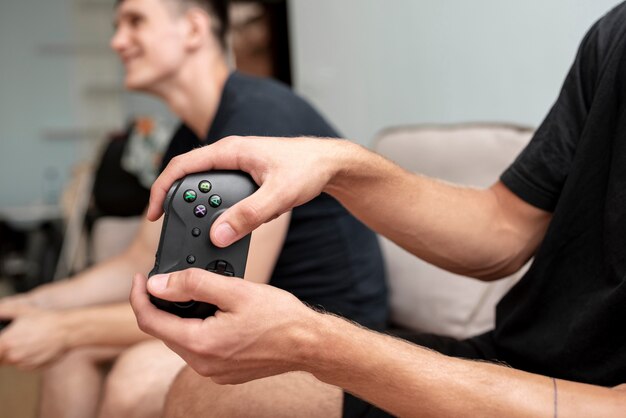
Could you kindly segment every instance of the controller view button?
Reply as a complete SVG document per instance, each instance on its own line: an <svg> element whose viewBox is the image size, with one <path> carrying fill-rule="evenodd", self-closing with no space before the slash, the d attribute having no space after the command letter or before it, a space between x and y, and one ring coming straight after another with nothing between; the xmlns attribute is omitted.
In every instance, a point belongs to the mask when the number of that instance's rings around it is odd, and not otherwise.
<svg viewBox="0 0 626 418"><path fill-rule="evenodd" d="M209 203L211 207L216 208L220 206L222 202L222 200L220 196L218 195L212 195L209 199Z"/></svg>
<svg viewBox="0 0 626 418"><path fill-rule="evenodd" d="M203 205L197 205L194 209L194 213L196 217L201 218L207 215L207 207Z"/></svg>
<svg viewBox="0 0 626 418"><path fill-rule="evenodd" d="M198 228L193 228L191 232L192 234L192 236L197 237L201 235L201 230Z"/></svg>
<svg viewBox="0 0 626 418"><path fill-rule="evenodd" d="M208 193L212 188L212 186L210 182L206 180L199 182L199 190L203 193Z"/></svg>
<svg viewBox="0 0 626 418"><path fill-rule="evenodd" d="M188 264L194 264L196 260L195 256L191 255L187 256L186 260Z"/></svg>
<svg viewBox="0 0 626 418"><path fill-rule="evenodd" d="M197 197L197 193L193 190L192 191L191 189L184 192L184 200L189 203L193 202L195 201Z"/></svg>

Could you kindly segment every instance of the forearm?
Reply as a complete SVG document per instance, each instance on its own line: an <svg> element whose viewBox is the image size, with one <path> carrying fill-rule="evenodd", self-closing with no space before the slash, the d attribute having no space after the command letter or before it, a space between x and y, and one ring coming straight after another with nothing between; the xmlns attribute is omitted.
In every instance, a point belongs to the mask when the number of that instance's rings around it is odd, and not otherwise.
<svg viewBox="0 0 626 418"><path fill-rule="evenodd" d="M341 319L324 315L318 324L318 337L305 358L306 368L323 381L340 387L398 416L452 417L461 416L500 417L554 416L556 394L556 405L559 417L585 417L624 416L626 409L626 392L594 386L558 380L556 393L553 380L548 377L527 373L493 364L451 358L396 339L359 328Z"/></svg>
<svg viewBox="0 0 626 418"><path fill-rule="evenodd" d="M59 309L72 308L97 304L114 303L127 300L130 289L132 277L136 272L147 273L152 266L153 258L135 251L129 251L88 269L68 279L44 285L32 291L29 297L36 306L46 309Z"/></svg>
<svg viewBox="0 0 626 418"><path fill-rule="evenodd" d="M60 325L64 332L66 345L68 349L87 346L101 345L110 346L128 346L152 337L139 330L132 309L128 303L60 311L57 313Z"/></svg>
<svg viewBox="0 0 626 418"><path fill-rule="evenodd" d="M356 145L341 141L333 158L335 170L326 191L335 197L354 214L370 227L419 257L447 270L480 278L498 278L511 273L523 265L537 246L543 234L515 223L516 218L511 216L514 211L508 209L499 197L497 188L481 189L458 186L408 172L389 161Z"/></svg>

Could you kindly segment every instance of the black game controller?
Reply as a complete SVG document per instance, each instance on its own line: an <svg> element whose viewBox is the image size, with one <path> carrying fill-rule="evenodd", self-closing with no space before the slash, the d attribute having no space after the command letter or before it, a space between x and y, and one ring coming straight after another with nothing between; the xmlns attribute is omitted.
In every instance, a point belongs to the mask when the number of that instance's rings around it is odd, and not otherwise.
<svg viewBox="0 0 626 418"><path fill-rule="evenodd" d="M10 320L0 320L0 332L2 332L4 328L8 327L10 325L12 321Z"/></svg>
<svg viewBox="0 0 626 418"><path fill-rule="evenodd" d="M203 269L227 276L243 278L245 270L250 240L249 234L226 248L215 247L210 240L209 233L213 222L227 209L256 191L258 187L248 174L238 171L211 171L200 173L190 174L174 183L168 193L163 205L165 214L154 268L149 275L162 274L194 267ZM163 310L184 318L205 318L214 314L217 310L216 306L202 302L190 301L169 302L150 295L150 299L154 305Z"/></svg>

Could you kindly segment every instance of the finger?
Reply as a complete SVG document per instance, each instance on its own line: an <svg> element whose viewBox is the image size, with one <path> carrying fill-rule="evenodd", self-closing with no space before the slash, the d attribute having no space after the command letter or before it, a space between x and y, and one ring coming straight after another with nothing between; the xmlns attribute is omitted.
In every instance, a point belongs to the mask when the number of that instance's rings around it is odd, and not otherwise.
<svg viewBox="0 0 626 418"><path fill-rule="evenodd" d="M14 319L17 315L18 317L18 312L15 312L20 310L18 306L8 303L6 304L0 304L0 320L7 320Z"/></svg>
<svg viewBox="0 0 626 418"><path fill-rule="evenodd" d="M166 341L175 341L179 344L186 344L189 340L189 336L197 332L197 328L202 322L202 320L196 319L184 319L156 308L150 301L147 293L146 284L147 279L142 274L137 274L134 278L130 296L130 302L136 317L140 329L149 334Z"/></svg>
<svg viewBox="0 0 626 418"><path fill-rule="evenodd" d="M210 232L211 241L218 247L225 247L240 239L265 223L276 218L286 212L292 209L291 202L285 194L281 193L281 189L274 187L269 182L263 184L257 191L250 196L237 203L220 215L213 225Z"/></svg>
<svg viewBox="0 0 626 418"><path fill-rule="evenodd" d="M147 218L153 221L157 220L163 212L162 206L168 191L175 181L182 178L188 174L203 171L214 169L241 169L237 161L236 152L236 147L237 137L231 137L220 140L216 143L200 148L191 151L173 158L153 184L151 190Z"/></svg>
<svg viewBox="0 0 626 418"><path fill-rule="evenodd" d="M147 284L148 292L154 296L163 299L171 301L183 301L192 300L206 302L218 306L219 309L226 312L234 310L237 302L241 300L241 287L244 282L237 278L228 277L212 273L204 270L194 268L168 274L166 275L158 275L151 277Z"/></svg>

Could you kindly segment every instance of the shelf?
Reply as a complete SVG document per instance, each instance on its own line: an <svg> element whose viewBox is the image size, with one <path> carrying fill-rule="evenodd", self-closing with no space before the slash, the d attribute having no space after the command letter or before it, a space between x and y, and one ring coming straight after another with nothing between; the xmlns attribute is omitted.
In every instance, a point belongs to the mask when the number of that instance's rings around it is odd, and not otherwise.
<svg viewBox="0 0 626 418"><path fill-rule="evenodd" d="M83 89L83 94L88 97L100 97L113 96L118 97L124 94L126 91L121 85L113 84L109 85L103 84L101 85L91 85Z"/></svg>
<svg viewBox="0 0 626 418"><path fill-rule="evenodd" d="M110 133L120 129L118 126L109 126L107 127L95 127L91 128L87 127L51 128L44 130L41 134L42 138L46 140L52 140L56 141L65 140L91 140L95 139L98 140L104 138Z"/></svg>
<svg viewBox="0 0 626 418"><path fill-rule="evenodd" d="M43 44L38 47L38 51L41 53L51 55L108 55L113 56L113 52L108 45L102 44Z"/></svg>

